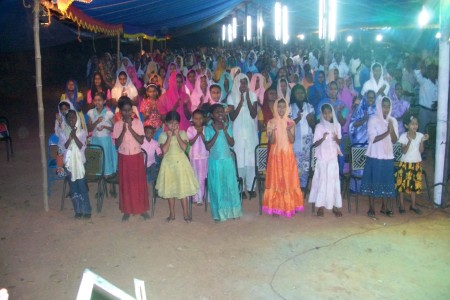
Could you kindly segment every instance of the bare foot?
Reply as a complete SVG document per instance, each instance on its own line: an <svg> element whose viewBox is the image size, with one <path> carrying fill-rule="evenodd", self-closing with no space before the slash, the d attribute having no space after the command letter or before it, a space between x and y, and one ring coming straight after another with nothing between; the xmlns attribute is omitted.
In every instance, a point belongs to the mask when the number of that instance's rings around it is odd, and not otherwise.
<svg viewBox="0 0 450 300"><path fill-rule="evenodd" d="M324 216L324 208L322 207L320 207L317 212L317 216L322 217Z"/></svg>
<svg viewBox="0 0 450 300"><path fill-rule="evenodd" d="M333 212L336 217L342 217L342 212L337 207L333 207Z"/></svg>

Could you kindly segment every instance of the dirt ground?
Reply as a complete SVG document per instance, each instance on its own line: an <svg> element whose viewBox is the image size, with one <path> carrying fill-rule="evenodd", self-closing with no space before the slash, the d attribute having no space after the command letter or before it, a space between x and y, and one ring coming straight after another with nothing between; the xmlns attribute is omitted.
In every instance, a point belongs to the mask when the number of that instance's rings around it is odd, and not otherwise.
<svg viewBox="0 0 450 300"><path fill-rule="evenodd" d="M59 211L62 181L57 183L50 198L50 212L45 212L43 205L37 114L35 106L24 112L17 103L2 102L1 113L9 117L12 124L14 144L14 158L8 163L6 159L4 144L0 144L0 286L9 289L10 299L75 299L84 269L88 268L129 293L134 294L133 278L144 280L148 299L436 299L450 299L449 271L450 267L450 221L447 211L430 207L423 196L419 198L424 214L419 217L409 211L401 217L397 212L393 218L381 216L375 221L366 217L367 201L362 197L359 213L344 211L344 218L336 218L328 211L323 219L312 215L310 206L302 213L289 220L259 215L257 200L244 200L244 217L239 220L215 224L202 207L193 207L193 223L185 224L180 215L181 207L177 206L177 219L170 224L163 221L169 212L165 200L157 200L155 216L149 222L133 216L128 223L122 223L117 199L105 199L103 211L88 221L75 220L69 198L65 210ZM46 102L46 139L52 130L55 102ZM94 202L95 186L91 184L90 201ZM431 175L432 164L427 160L427 167Z"/></svg>

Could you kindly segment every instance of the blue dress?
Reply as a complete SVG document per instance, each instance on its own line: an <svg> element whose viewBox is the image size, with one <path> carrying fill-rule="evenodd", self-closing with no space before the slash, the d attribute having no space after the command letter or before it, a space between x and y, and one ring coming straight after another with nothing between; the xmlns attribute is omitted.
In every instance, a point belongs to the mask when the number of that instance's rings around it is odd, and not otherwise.
<svg viewBox="0 0 450 300"><path fill-rule="evenodd" d="M224 221L231 218L238 218L242 216L242 209L239 192L235 163L223 130L220 130L216 141L210 151L208 162L208 189L212 218L216 221ZM211 123L205 127L205 139L209 141L216 135ZM227 130L228 134L232 137L232 130L230 125Z"/></svg>

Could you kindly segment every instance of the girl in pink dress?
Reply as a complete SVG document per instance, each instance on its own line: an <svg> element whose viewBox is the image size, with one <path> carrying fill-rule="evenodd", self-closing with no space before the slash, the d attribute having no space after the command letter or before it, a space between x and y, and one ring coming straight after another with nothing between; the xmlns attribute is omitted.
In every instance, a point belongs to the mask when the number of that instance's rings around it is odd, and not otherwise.
<svg viewBox="0 0 450 300"><path fill-rule="evenodd" d="M205 180L207 176L208 169L207 165L209 153L206 149L205 145L204 126L204 119L205 121L204 113L198 109L193 112L193 126L190 126L187 130L187 135L189 139L190 149L189 153L190 161L196 177L199 183L199 189L197 194L192 198L198 205L202 205L204 196L204 186Z"/></svg>

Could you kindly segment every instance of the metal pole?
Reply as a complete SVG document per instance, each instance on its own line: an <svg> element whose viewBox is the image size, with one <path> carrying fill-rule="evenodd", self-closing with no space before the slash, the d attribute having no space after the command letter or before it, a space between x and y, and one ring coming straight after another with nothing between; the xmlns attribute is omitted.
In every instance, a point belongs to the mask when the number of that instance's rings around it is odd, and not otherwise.
<svg viewBox="0 0 450 300"><path fill-rule="evenodd" d="M140 37L140 51L142 54L143 46L143 37Z"/></svg>
<svg viewBox="0 0 450 300"><path fill-rule="evenodd" d="M45 211L49 211L48 199L47 170L46 147L45 134L44 115L44 111L42 89L42 81L41 60L40 41L39 34L40 36L39 20L39 16L40 0L34 0L34 12L33 10L34 18L33 26L34 34L35 60L36 78L36 87L38 107L39 129L40 148L41 156L42 178L43 195L44 203L44 207Z"/></svg>
<svg viewBox="0 0 450 300"><path fill-rule="evenodd" d="M441 38L439 42L439 64L438 87L438 106L437 117L435 167L435 177L434 202L438 205L442 205L442 191L445 183L443 181L444 178L445 152L447 141L448 100L449 82L449 40L450 32L449 28L450 24L450 2L447 0L440 0L440 26Z"/></svg>

